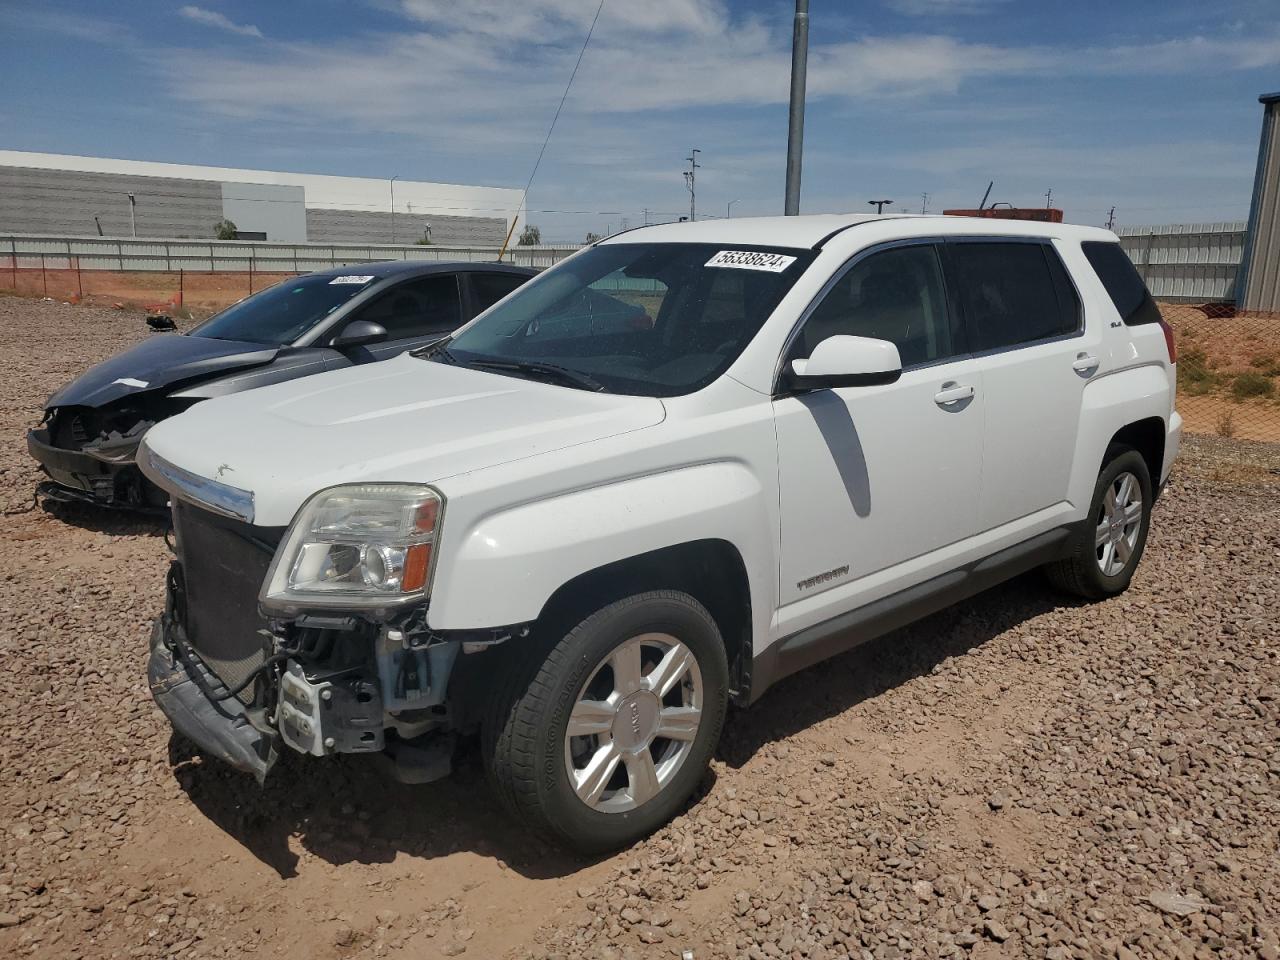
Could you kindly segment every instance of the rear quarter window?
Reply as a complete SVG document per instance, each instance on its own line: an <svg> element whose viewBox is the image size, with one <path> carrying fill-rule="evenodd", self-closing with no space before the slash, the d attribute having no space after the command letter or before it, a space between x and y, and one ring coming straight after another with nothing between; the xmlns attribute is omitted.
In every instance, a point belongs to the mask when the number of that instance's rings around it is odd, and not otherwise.
<svg viewBox="0 0 1280 960"><path fill-rule="evenodd" d="M1109 295L1125 325L1138 325L1158 322L1161 316L1141 277L1131 261L1117 242L1088 241L1081 244L1083 252Z"/></svg>

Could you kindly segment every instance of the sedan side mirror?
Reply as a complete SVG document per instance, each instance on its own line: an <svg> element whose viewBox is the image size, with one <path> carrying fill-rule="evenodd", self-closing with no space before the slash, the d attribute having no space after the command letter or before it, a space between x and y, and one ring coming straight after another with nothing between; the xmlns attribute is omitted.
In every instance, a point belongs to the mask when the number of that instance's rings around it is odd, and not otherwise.
<svg viewBox="0 0 1280 960"><path fill-rule="evenodd" d="M792 390L807 390L838 387L867 386L889 384L898 380L902 372L900 356L895 344L886 340L838 334L821 341L813 350L809 359L794 359L784 377L784 384Z"/></svg>
<svg viewBox="0 0 1280 960"><path fill-rule="evenodd" d="M366 320L354 320L346 325L338 335L331 342L331 346L336 349L347 349L385 341L388 335L387 330L381 325L375 322Z"/></svg>

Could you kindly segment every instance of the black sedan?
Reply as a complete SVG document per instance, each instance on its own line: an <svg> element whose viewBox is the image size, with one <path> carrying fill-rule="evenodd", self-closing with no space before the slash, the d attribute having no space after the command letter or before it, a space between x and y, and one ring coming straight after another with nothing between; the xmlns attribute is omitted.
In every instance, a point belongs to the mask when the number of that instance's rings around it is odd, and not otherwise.
<svg viewBox="0 0 1280 960"><path fill-rule="evenodd" d="M49 478L37 491L48 500L84 502L133 509L163 508L166 497L144 480L133 461L138 442L149 426L202 400L356 364L378 361L438 340L528 280L536 271L498 263L420 263L395 261L334 268L286 280L235 304L185 334L159 334L92 368L48 399L42 425L28 432L28 448Z"/></svg>

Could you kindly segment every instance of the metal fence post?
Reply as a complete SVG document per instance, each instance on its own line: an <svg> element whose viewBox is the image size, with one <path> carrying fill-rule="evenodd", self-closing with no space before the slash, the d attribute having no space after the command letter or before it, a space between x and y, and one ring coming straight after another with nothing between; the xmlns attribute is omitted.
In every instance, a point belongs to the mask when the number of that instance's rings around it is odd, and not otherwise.
<svg viewBox="0 0 1280 960"><path fill-rule="evenodd" d="M11 236L11 262L13 289L17 292L17 268L16 263L17 259L16 244L16 239Z"/></svg>
<svg viewBox="0 0 1280 960"><path fill-rule="evenodd" d="M46 258L44 253L41 253L41 265L43 289L44 294L47 298L48 292L48 287L46 265Z"/></svg>

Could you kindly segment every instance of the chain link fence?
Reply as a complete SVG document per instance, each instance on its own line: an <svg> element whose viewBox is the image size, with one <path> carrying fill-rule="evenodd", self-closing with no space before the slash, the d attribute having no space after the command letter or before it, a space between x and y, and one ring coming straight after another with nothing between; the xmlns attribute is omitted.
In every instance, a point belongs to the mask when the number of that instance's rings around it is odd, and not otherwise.
<svg viewBox="0 0 1280 960"><path fill-rule="evenodd" d="M1178 354L1178 408L1188 433L1273 443L1280 443L1280 313L1246 313L1224 304L1195 305L1161 302L1161 314L1175 331Z"/></svg>
<svg viewBox="0 0 1280 960"><path fill-rule="evenodd" d="M1225 303L1192 304L1160 301L1161 314L1175 331L1178 350L1178 405L1187 433L1280 444L1280 313L1244 313ZM0 258L0 286L21 294L52 297L61 300L125 304L185 316L205 316L271 284L296 274L291 271L174 270L116 271L105 269L83 269L76 257L28 256Z"/></svg>

